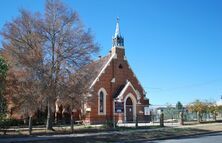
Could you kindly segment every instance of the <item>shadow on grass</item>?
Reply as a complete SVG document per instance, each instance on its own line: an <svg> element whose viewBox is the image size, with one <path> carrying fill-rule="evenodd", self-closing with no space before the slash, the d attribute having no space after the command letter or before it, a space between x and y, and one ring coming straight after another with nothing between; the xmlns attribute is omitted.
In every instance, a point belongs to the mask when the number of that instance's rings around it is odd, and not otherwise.
<svg viewBox="0 0 222 143"><path fill-rule="evenodd" d="M157 126L141 126L136 128L134 127L124 127L108 128L100 127L94 128L90 126L86 126L85 128L78 129L74 129L74 134L92 133L108 132L117 131L128 131L142 129L148 129L146 130L153 129L157 129L161 127ZM40 129L33 129L32 135L31 136L51 135L61 135L72 134L70 129L61 128L57 130L53 131L49 130L45 130L44 128ZM2 138L15 137L27 137L31 135L28 135L28 130L24 131L20 131L18 128L17 130L9 131L7 131L7 135L0 134L1 139Z"/></svg>
<svg viewBox="0 0 222 143"><path fill-rule="evenodd" d="M218 123L222 123L222 120L218 120L214 121L202 121L200 122L196 121L188 122L184 122L185 125L191 125L204 124Z"/></svg>

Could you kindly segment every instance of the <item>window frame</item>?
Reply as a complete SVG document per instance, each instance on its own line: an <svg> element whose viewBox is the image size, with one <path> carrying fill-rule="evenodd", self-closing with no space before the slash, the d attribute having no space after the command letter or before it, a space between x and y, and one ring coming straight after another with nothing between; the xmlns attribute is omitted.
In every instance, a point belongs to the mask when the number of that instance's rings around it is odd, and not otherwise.
<svg viewBox="0 0 222 143"><path fill-rule="evenodd" d="M98 92L98 115L106 115L106 99L107 93L105 89L104 88L100 88L100 90ZM100 109L101 101L100 102L101 98L100 95L101 97L101 91L103 94L103 112L100 111L101 107Z"/></svg>

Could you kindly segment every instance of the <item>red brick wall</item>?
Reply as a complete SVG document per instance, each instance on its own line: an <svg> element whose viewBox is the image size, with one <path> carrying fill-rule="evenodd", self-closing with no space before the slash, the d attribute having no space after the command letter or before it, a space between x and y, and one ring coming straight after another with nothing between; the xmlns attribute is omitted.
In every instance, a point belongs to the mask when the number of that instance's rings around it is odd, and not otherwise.
<svg viewBox="0 0 222 143"><path fill-rule="evenodd" d="M113 96L116 92L116 91L121 85L125 85L126 84L126 80L128 80L131 82L135 89L139 91L141 95L143 95L143 90L143 89L139 83L139 82L133 73L132 69L130 69L127 60L124 60L125 53L125 49L120 48L116 48L117 58L112 60L109 66L105 69L105 73L104 73L99 77L99 81L97 81L93 88L92 96L90 100L89 106L91 107L91 114L90 112L91 122L95 120L101 120L105 118L108 119L112 119L113 113ZM106 90L107 94L106 99L106 115L98 115L98 92L101 87L102 89L102 87ZM141 98L141 104L148 104L146 100L145 102L143 96ZM115 78L115 83L111 83L111 79ZM128 89L127 93L131 92L132 93L135 93L129 89ZM122 66L121 70L119 67L120 63ZM134 94L134 95L136 99L136 95Z"/></svg>

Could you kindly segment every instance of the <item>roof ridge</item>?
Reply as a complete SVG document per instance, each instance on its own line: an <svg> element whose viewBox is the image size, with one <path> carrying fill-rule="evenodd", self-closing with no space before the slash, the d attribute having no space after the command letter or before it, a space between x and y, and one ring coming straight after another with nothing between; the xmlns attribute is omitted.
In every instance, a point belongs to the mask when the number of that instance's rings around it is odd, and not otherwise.
<svg viewBox="0 0 222 143"><path fill-rule="evenodd" d="M98 75L97 76L92 83L90 87L91 89L93 86L99 78L100 76L104 71L109 64L116 55L117 54L108 54L112 56L109 57L109 59L102 68Z"/></svg>

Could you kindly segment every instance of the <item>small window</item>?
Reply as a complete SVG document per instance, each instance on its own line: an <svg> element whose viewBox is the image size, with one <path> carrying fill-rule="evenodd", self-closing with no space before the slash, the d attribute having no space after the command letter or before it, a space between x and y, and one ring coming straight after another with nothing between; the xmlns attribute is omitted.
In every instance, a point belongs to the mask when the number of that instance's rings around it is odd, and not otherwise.
<svg viewBox="0 0 222 143"><path fill-rule="evenodd" d="M122 69L123 67L121 63L119 66L119 69Z"/></svg>

